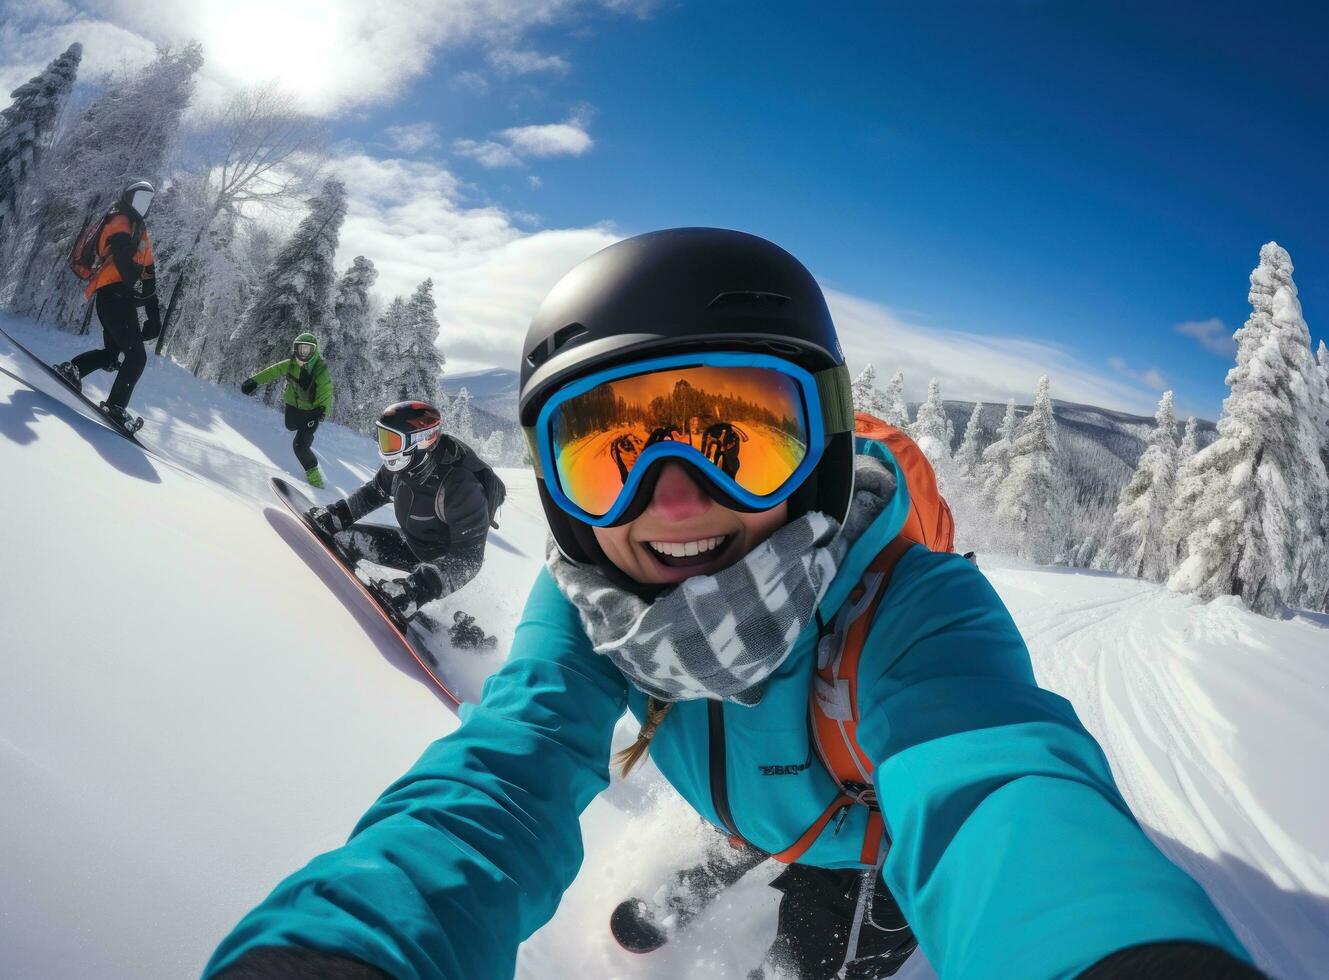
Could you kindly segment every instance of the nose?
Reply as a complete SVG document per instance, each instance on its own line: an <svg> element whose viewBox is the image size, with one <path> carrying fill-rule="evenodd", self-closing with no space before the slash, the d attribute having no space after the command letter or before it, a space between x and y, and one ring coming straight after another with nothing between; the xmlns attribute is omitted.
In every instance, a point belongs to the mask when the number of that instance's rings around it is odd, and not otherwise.
<svg viewBox="0 0 1329 980"><path fill-rule="evenodd" d="M647 513L667 522L681 522L700 515L710 506L711 501L682 466L675 461L665 463L657 481L651 501L647 508Z"/></svg>

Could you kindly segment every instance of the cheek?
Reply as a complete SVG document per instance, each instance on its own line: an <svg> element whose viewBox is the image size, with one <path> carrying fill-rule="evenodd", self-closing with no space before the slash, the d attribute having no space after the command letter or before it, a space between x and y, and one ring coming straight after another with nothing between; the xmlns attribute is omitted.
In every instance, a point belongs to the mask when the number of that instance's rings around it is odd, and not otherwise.
<svg viewBox="0 0 1329 980"><path fill-rule="evenodd" d="M593 527L592 530L597 541L607 557L625 573L632 574L635 566L635 553L629 539L629 525L607 528Z"/></svg>
<svg viewBox="0 0 1329 980"><path fill-rule="evenodd" d="M783 502L777 506L767 511L751 514L737 514L744 527L749 546L754 547L762 542L787 522L788 512L787 502Z"/></svg>

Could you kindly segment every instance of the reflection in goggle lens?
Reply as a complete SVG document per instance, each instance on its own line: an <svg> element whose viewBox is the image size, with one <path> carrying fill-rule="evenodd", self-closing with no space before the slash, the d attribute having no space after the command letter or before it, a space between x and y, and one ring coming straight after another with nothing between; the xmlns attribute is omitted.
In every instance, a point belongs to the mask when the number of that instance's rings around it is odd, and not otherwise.
<svg viewBox="0 0 1329 980"><path fill-rule="evenodd" d="M400 433L381 427L378 430L378 439L380 452L385 455L392 455L401 452L404 447L404 438Z"/></svg>
<svg viewBox="0 0 1329 980"><path fill-rule="evenodd" d="M797 381L772 368L690 366L651 372L606 382L560 404L552 414L550 435L560 488L573 503L594 518L608 514L643 450L654 444L669 441L688 445L710 464L758 498L773 494L791 477L808 452L806 412Z"/></svg>

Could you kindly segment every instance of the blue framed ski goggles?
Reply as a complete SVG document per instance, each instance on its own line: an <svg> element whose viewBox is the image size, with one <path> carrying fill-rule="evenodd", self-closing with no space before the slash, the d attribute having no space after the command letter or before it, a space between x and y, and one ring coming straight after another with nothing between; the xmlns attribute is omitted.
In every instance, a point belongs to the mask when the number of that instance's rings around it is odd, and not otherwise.
<svg viewBox="0 0 1329 980"><path fill-rule="evenodd" d="M789 497L808 477L821 458L829 433L852 430L847 371L842 365L814 374L785 359L758 353L702 352L649 359L603 370L574 381L550 397L540 409L531 438L540 474L553 501L571 516L593 526L611 526L624 517L654 462L667 459L685 461L739 510L767 510Z"/></svg>

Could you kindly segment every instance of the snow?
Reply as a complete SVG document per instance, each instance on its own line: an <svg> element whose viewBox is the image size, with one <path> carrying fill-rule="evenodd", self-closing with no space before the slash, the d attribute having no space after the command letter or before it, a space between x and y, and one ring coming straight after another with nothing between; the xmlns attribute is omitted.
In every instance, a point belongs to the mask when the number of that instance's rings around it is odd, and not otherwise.
<svg viewBox="0 0 1329 980"><path fill-rule="evenodd" d="M284 875L343 839L371 799L456 721L374 618L343 604L331 573L265 489L270 474L299 475L279 413L152 357L132 405L147 419L142 435L162 456L148 456L86 415L80 404L0 339L0 495L9 517L0 536L0 817L7 832L0 868L0 975L156 978L197 974L220 937ZM1102 744L1125 795L1153 839L1203 884L1266 971L1283 978L1316 977L1329 957L1329 849L1323 769L1329 743L1329 615L1261 618L1230 598L1204 603L1136 579L981 555L980 562L1025 632L1041 683L1068 697ZM777 894L765 885L776 869L759 867L664 949L643 958L620 951L607 934L607 914L624 896L649 896L704 844L698 820L648 763L594 802L583 817L586 863L555 918L522 948L519 977L741 977L756 963L774 932ZM503 470L510 493L480 577L441 609L465 608L501 640L496 655L455 654L464 690L473 694L506 649L545 544L542 516L529 471ZM314 441L331 489L311 495L325 500L354 488L376 465L371 441L339 426L325 424ZM54 361L88 346L88 339L5 321L5 328ZM920 955L899 976L932 976ZM628 742L633 724L623 721L617 742Z"/></svg>

